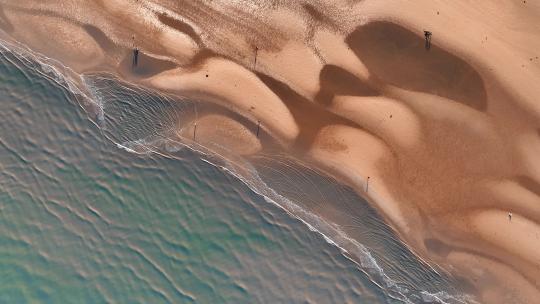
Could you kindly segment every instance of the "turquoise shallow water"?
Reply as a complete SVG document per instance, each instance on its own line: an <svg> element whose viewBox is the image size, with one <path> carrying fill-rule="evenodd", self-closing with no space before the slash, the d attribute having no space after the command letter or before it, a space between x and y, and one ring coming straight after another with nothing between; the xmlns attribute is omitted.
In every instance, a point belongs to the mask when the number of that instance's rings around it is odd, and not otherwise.
<svg viewBox="0 0 540 304"><path fill-rule="evenodd" d="M137 154L128 151L141 151L140 138L157 138L168 131L167 124L193 112L193 105L186 101L180 104L145 92L132 90L114 80L90 75L85 79L93 96L100 101L104 113L97 113L99 124L94 124L76 101L81 101L52 70L2 49L0 66L0 303L404 303L458 303L459 289L452 278L440 274L421 263L401 244L373 210L351 191L287 158L263 157L253 160L258 179L216 166L210 163L221 163L213 157L167 145L168 157L158 153ZM333 230L317 221L309 212L334 214L334 220L341 218L335 208L343 208L353 215L351 225L343 228L361 244L345 244ZM336 246L333 242L348 250L347 256ZM330 239L326 239L314 229L324 232ZM332 208L328 207L328 201L336 201ZM295 216L310 224L310 228Z"/></svg>

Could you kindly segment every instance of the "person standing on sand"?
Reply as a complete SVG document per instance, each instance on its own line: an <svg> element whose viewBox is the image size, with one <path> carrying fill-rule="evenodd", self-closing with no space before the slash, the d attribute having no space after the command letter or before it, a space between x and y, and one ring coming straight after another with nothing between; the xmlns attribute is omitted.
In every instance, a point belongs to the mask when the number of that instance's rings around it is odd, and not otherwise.
<svg viewBox="0 0 540 304"><path fill-rule="evenodd" d="M425 49L428 50L430 49L431 45L431 37L432 33L429 31L424 31L425 41Z"/></svg>
<svg viewBox="0 0 540 304"><path fill-rule="evenodd" d="M511 221L512 217L512 213L510 211L508 214L509 221Z"/></svg>

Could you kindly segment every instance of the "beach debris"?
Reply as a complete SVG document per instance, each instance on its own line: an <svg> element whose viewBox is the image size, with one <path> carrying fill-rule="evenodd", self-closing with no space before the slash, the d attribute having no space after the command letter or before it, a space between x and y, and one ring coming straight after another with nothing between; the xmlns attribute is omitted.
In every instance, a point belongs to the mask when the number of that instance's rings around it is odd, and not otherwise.
<svg viewBox="0 0 540 304"><path fill-rule="evenodd" d="M509 212L508 215L509 222L510 221L512 220L512 212Z"/></svg>
<svg viewBox="0 0 540 304"><path fill-rule="evenodd" d="M257 129L256 135L258 139L259 136L260 124L260 120L258 120Z"/></svg>
<svg viewBox="0 0 540 304"><path fill-rule="evenodd" d="M196 142L196 134L197 124L195 121L194 126L193 137L193 141Z"/></svg>
<svg viewBox="0 0 540 304"><path fill-rule="evenodd" d="M431 39L432 33L429 31L424 31L425 41L425 49L428 50L430 49L431 45Z"/></svg>

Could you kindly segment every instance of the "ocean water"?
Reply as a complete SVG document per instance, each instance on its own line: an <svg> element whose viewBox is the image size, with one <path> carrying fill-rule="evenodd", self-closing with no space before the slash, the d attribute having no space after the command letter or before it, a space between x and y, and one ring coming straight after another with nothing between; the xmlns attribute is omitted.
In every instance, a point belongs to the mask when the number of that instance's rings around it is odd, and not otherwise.
<svg viewBox="0 0 540 304"><path fill-rule="evenodd" d="M201 147L171 139L169 134L205 106L195 101L176 99L125 84L108 74L85 75L80 78L83 88L75 86L67 70L48 66L46 61L3 42L0 55L0 303L464 303L470 301L456 279L418 260L399 240L373 209L350 189L284 155L266 155L247 160L215 155ZM351 225L331 224L346 217Z"/></svg>

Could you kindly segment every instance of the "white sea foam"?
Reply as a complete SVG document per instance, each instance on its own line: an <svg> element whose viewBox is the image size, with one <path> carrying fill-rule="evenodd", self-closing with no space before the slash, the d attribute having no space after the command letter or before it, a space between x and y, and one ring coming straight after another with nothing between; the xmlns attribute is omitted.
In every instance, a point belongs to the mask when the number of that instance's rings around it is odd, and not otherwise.
<svg viewBox="0 0 540 304"><path fill-rule="evenodd" d="M389 296L405 303L415 303L411 298L411 291L399 285L387 275L367 248L355 240L351 238L336 225L328 222L315 214L309 212L275 191L262 180L255 169L243 160L238 160L234 162L222 155L217 154L195 143L188 144L174 140L165 140L161 139L156 141L140 139L135 141L120 143L115 143L117 147L130 153L143 154L156 153L164 155L156 146L165 144L165 153L174 153L186 147L202 154L202 160L227 172L239 179L253 191L264 198L268 202L284 210L290 215L305 224L308 229L321 235L326 242L337 247L343 252L345 257L357 264L360 270L367 274L373 283L386 290ZM30 68L30 64L34 63L39 64L41 75L76 95L83 98L84 103L92 103L98 122L103 121L104 117L104 100L98 91L93 88L91 80L83 75L81 76L59 62L50 58L37 54L17 43L0 40L0 53L8 52L12 54L24 65ZM420 291L418 298L425 302L440 303L470 303L475 301L466 296L454 296L442 291L432 293L425 291ZM223 165L209 159L217 158Z"/></svg>
<svg viewBox="0 0 540 304"><path fill-rule="evenodd" d="M79 106L87 111L92 110L90 114L94 115L98 122L103 119L103 110L102 105L98 103L96 99L92 97L86 89L89 86L85 86L83 77L57 60L51 58L39 53L34 52L24 45L14 40L4 40L0 38L0 54L23 72L25 73L21 65L40 74L43 78L48 79L67 91L73 94ZM7 57L8 54L13 56L18 61L15 62Z"/></svg>
<svg viewBox="0 0 540 304"><path fill-rule="evenodd" d="M201 160L226 172L236 177L266 201L284 210L291 216L299 220L308 227L308 229L321 235L326 242L338 248L346 258L355 263L361 271L365 273L373 283L386 291L389 297L404 303L415 303L415 299L421 299L426 302L446 304L455 303L469 303L473 301L465 296L454 296L442 291L431 293L424 291L416 292L398 284L388 276L367 248L356 240L351 238L336 225L325 220L319 216L304 209L289 199L279 194L262 180L255 168L243 159L228 155L218 154L192 141L181 142L174 139L165 139L161 138L156 140L143 139L117 144L119 148L132 153L141 154L155 153L167 156L186 147L200 154Z"/></svg>
<svg viewBox="0 0 540 304"><path fill-rule="evenodd" d="M336 225L327 221L315 214L307 211L289 199L279 194L262 180L255 169L245 162L244 165L250 166L249 176L240 173L234 169L239 164L234 164L225 158L220 160L225 161L226 165L220 165L203 158L203 161L220 168L239 179L253 191L264 198L268 202L284 210L293 217L299 220L308 227L308 229L321 235L326 242L337 247L343 252L345 257L360 267L358 268L368 275L374 284L387 291L390 297L405 303L415 303L411 296L414 292L398 284L388 276L367 248L356 240L351 238L342 230ZM418 296L413 298L421 298L423 302L444 304L457 303L476 303L469 295L451 295L444 291L433 293L426 291L420 291Z"/></svg>

